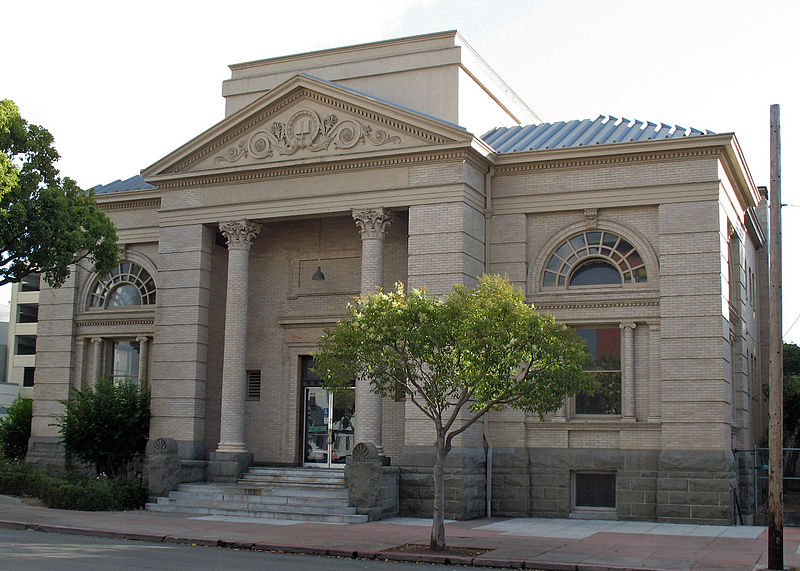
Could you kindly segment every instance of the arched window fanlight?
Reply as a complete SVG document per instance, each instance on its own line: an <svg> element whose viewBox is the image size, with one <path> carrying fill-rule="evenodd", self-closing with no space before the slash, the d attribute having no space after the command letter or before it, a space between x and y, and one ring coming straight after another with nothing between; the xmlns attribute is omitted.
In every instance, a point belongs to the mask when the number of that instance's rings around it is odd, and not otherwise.
<svg viewBox="0 0 800 571"><path fill-rule="evenodd" d="M608 285L626 283L639 283L647 281L647 272L641 256L629 242L615 233L601 230L583 232L568 239L556 250L547 263L542 282L544 287L587 286Z"/></svg>
<svg viewBox="0 0 800 571"><path fill-rule="evenodd" d="M123 261L110 273L95 283L90 298L90 308L124 307L156 304L156 287L153 278L143 267L133 262Z"/></svg>

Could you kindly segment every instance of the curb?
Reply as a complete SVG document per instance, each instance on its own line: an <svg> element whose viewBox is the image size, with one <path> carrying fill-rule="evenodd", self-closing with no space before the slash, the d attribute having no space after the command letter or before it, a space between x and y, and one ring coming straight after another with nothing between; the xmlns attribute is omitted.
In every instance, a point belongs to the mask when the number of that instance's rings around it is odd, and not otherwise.
<svg viewBox="0 0 800 571"><path fill-rule="evenodd" d="M54 533L146 542L234 549L269 552L336 557L355 559L426 563L444 565L456 565L466 567L488 567L512 569L535 569L543 571L640 571L642 570L620 567L561 563L520 559L484 559L454 555L416 554L408 552L346 550L334 548L320 548L270 544L266 543L202 539L179 536L159 535L134 532L123 532L44 524L0 520L0 529Z"/></svg>

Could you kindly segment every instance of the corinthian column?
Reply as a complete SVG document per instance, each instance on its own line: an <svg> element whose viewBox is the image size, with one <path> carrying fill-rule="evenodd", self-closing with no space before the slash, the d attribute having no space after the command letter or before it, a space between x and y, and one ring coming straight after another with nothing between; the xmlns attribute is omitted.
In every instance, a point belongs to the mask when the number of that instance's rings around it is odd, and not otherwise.
<svg viewBox="0 0 800 571"><path fill-rule="evenodd" d="M245 367L248 297L249 251L253 241L260 231L260 225L243 220L220 223L219 229L227 240L228 252L228 267L222 386L220 436L217 452L247 452L244 436L244 419L246 392L246 371Z"/></svg>
<svg viewBox="0 0 800 571"><path fill-rule="evenodd" d="M619 326L622 330L622 361L621 365L622 387L622 421L636 422L635 401L634 372L634 340L633 331L636 327L636 323L631 322L629 323L624 323Z"/></svg>
<svg viewBox="0 0 800 571"><path fill-rule="evenodd" d="M353 210L352 215L362 239L361 271L361 293L365 295L375 290L377 286L383 287L383 250L384 240L391 218L389 211L382 208L373 209ZM370 380L365 376L356 380L356 404L355 442L373 442L378 449L379 453L383 454L382 441L382 397L371 391Z"/></svg>

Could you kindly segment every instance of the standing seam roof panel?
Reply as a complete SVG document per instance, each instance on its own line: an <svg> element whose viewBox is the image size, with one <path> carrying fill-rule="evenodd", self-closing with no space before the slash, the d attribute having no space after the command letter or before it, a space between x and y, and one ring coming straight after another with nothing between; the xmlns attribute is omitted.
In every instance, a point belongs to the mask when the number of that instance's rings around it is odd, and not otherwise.
<svg viewBox="0 0 800 571"><path fill-rule="evenodd" d="M527 126L499 127L491 130L481 138L499 154L505 153L586 146L591 145L673 138L714 134L710 131L691 128L687 129L680 126L673 127L669 125L637 120L632 121L625 118L618 119L613 116L600 116L594 120L586 119Z"/></svg>

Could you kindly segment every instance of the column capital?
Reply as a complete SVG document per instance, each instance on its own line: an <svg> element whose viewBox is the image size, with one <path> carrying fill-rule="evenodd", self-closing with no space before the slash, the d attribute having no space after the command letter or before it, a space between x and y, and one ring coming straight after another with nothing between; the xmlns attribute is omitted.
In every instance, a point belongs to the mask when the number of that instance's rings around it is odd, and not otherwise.
<svg viewBox="0 0 800 571"><path fill-rule="evenodd" d="M247 220L237 220L235 221L223 222L219 224L219 229L227 241L228 249L249 249L261 229L261 225Z"/></svg>
<svg viewBox="0 0 800 571"><path fill-rule="evenodd" d="M136 341L142 343L146 343L150 341L149 337L141 335L135 338Z"/></svg>
<svg viewBox="0 0 800 571"><path fill-rule="evenodd" d="M101 337L91 337L90 340L93 343L99 343L103 341L103 338Z"/></svg>
<svg viewBox="0 0 800 571"><path fill-rule="evenodd" d="M374 209L352 209L352 216L361 235L362 240L367 239L384 239L391 221L391 215L389 210L384 208L376 208Z"/></svg>
<svg viewBox="0 0 800 571"><path fill-rule="evenodd" d="M632 330L636 328L636 326L637 326L635 322L624 322L619 324L619 328L624 330L624 329L628 328Z"/></svg>

